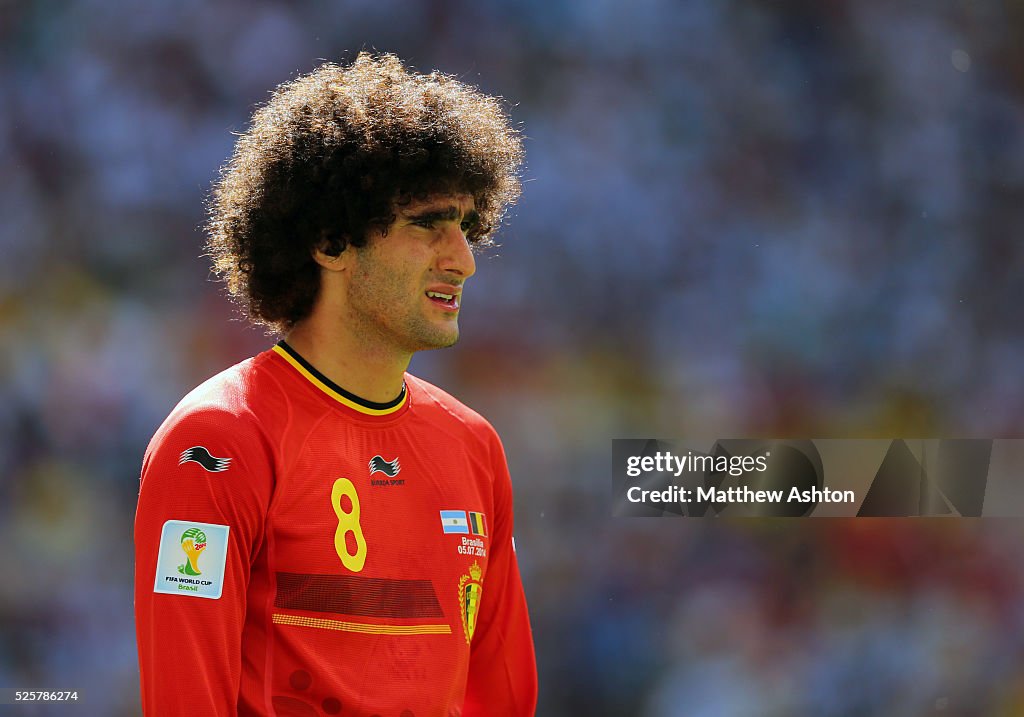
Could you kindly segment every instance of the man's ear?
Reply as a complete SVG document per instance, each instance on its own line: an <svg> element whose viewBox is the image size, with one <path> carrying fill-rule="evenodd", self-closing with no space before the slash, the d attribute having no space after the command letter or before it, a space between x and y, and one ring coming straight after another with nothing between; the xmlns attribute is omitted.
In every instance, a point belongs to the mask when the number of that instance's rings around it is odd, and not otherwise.
<svg viewBox="0 0 1024 717"><path fill-rule="evenodd" d="M325 239L321 241L320 245L314 248L311 253L314 261L323 268L332 271L342 271L348 263L348 257L352 254L352 250L347 250L348 243L346 238L339 239Z"/></svg>

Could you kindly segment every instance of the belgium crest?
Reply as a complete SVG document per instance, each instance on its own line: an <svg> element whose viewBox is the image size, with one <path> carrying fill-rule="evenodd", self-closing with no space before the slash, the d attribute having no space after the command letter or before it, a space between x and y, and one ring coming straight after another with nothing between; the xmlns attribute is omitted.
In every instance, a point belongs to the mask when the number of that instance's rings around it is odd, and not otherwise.
<svg viewBox="0 0 1024 717"><path fill-rule="evenodd" d="M460 612L467 644L471 642L476 626L482 592L482 570L475 560L473 564L469 569L469 575L463 575L459 582L459 590Z"/></svg>

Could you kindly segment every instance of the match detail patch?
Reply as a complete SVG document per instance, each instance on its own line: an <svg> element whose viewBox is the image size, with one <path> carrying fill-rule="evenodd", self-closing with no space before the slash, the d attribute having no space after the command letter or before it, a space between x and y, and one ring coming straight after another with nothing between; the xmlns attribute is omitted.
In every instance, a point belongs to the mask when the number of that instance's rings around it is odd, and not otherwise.
<svg viewBox="0 0 1024 717"><path fill-rule="evenodd" d="M457 510L440 510L440 516L443 533L471 534L483 537L487 536L485 515L480 512Z"/></svg>
<svg viewBox="0 0 1024 717"><path fill-rule="evenodd" d="M208 450L202 446L197 446L184 450L179 457L179 465L189 462L193 462L197 463L209 472L222 472L227 470L231 461L230 457L220 458L212 456Z"/></svg>
<svg viewBox="0 0 1024 717"><path fill-rule="evenodd" d="M157 561L154 592L218 599L222 596L229 532L229 526L176 520L168 520L163 524Z"/></svg>

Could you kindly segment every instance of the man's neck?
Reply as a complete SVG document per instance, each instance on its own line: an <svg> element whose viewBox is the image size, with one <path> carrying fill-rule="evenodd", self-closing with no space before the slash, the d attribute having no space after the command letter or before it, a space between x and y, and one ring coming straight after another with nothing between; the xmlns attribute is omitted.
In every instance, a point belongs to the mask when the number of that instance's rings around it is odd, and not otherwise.
<svg viewBox="0 0 1024 717"><path fill-rule="evenodd" d="M412 354L398 354L388 351L383 351L366 339L358 340L348 334L327 330L315 321L307 319L294 327L285 338L286 342L311 365L333 382L347 391L369 402L386 403L398 397L402 390L403 378Z"/></svg>

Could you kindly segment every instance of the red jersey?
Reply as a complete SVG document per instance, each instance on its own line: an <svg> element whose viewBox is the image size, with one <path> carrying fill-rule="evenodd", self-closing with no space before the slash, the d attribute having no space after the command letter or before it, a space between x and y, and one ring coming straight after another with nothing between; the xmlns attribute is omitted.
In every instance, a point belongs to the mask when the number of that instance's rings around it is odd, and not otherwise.
<svg viewBox="0 0 1024 717"><path fill-rule="evenodd" d="M145 454L135 528L135 606L143 707L146 715L230 715L427 717L533 715L538 694L532 637L512 539L513 513L511 484L500 439L484 419L438 388L407 374L402 395L391 404L370 404L334 385L283 343L210 379L185 397L156 433Z"/></svg>

